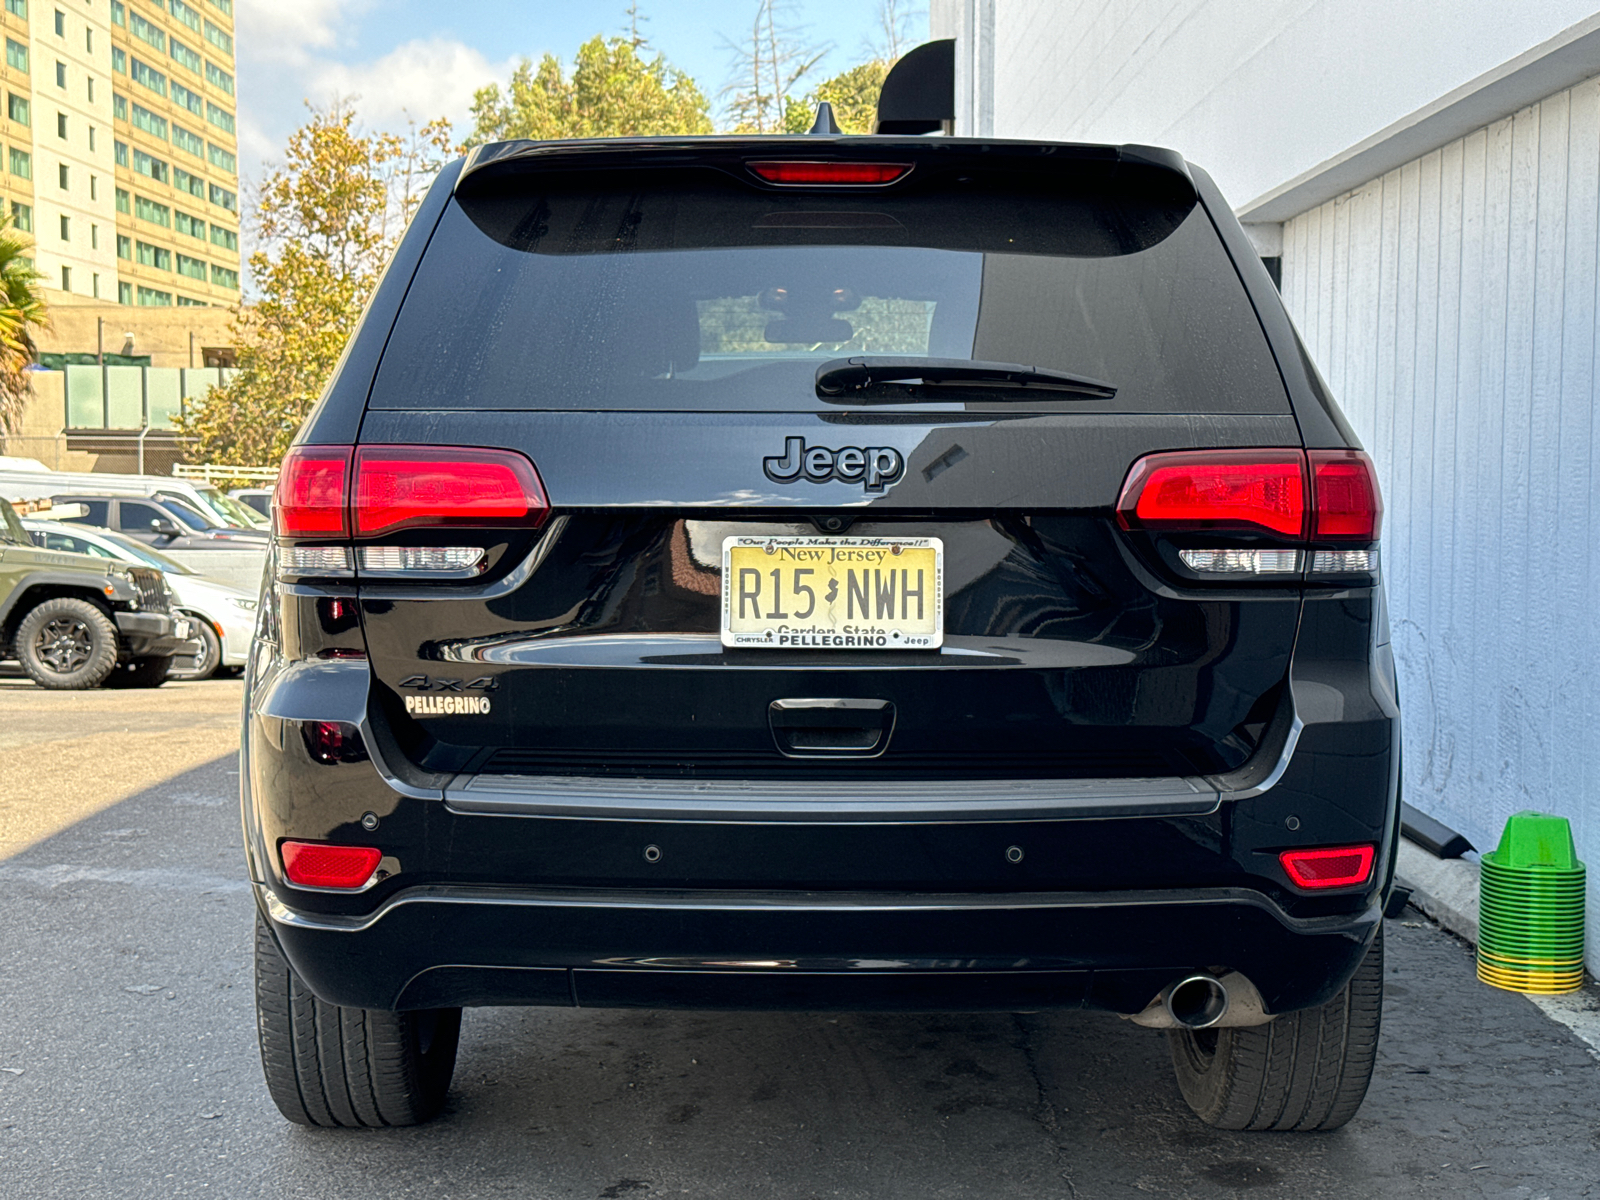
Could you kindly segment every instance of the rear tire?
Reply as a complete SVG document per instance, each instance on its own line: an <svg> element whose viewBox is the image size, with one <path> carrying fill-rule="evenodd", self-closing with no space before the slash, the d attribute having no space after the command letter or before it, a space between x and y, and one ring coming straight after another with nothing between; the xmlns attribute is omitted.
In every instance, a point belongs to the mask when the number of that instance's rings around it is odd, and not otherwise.
<svg viewBox="0 0 1600 1200"><path fill-rule="evenodd" d="M269 1094L285 1118L301 1125L336 1127L382 1127L420 1124L434 1117L443 1106L456 1059L461 1019L461 1008L395 1012L342 1007L324 1002L313 995L283 957L265 920L257 911L255 947L256 1003L261 1056Z"/></svg>
<svg viewBox="0 0 1600 1200"><path fill-rule="evenodd" d="M196 681L208 679L217 674L221 664L222 652L221 641L208 621L194 614L186 614L196 628L196 637L200 644L199 652L192 656L184 655L174 656L167 678L179 681Z"/></svg>
<svg viewBox="0 0 1600 1200"><path fill-rule="evenodd" d="M118 631L108 613L89 601L71 598L55 598L40 603L21 619L15 637L15 653L24 671L39 686L53 690L86 690L97 686L115 669L118 646Z"/></svg>
<svg viewBox="0 0 1600 1200"><path fill-rule="evenodd" d="M1380 1028L1383 987L1383 937L1382 928L1352 979L1340 993L1320 1007L1280 1015L1268 1024L1256 1027L1172 1031L1168 1036L1178 1084L1186 1102L1203 1121L1218 1128L1233 1130L1319 1131L1337 1129L1352 1118L1362 1103L1373 1072Z"/></svg>
<svg viewBox="0 0 1600 1200"><path fill-rule="evenodd" d="M156 657L148 656L133 659L116 667L106 678L105 686L111 688L152 688L161 686L167 679L172 659L168 657Z"/></svg>

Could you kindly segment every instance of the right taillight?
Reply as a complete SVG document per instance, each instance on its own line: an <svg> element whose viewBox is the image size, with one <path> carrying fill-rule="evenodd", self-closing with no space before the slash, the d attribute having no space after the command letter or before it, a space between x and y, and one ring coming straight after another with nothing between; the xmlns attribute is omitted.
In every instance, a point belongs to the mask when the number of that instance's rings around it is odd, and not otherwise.
<svg viewBox="0 0 1600 1200"><path fill-rule="evenodd" d="M1177 552L1183 567L1199 575L1295 575L1309 568L1312 576L1369 573L1375 569L1382 508L1372 461L1360 450L1269 449L1180 451L1147 455L1135 462L1126 477L1116 507L1118 523L1125 529L1184 535L1223 534L1247 538L1258 545L1185 546ZM1306 551L1299 548L1342 542L1346 548ZM1262 548L1261 541L1297 548Z"/></svg>

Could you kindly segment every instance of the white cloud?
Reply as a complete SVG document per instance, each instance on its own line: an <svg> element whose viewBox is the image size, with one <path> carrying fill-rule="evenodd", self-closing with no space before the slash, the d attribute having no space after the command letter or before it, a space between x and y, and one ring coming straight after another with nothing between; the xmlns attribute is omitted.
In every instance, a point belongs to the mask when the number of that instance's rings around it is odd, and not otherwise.
<svg viewBox="0 0 1600 1200"><path fill-rule="evenodd" d="M460 127L467 117L474 91L490 82L504 79L513 67L512 60L492 64L481 52L455 39L435 38L408 41L373 62L356 64L329 62L316 64L313 76L317 92L308 97L315 103L323 103L336 96L359 97L355 107L363 123L371 128L399 128L408 116L421 123L442 115Z"/></svg>
<svg viewBox="0 0 1600 1200"><path fill-rule="evenodd" d="M369 7L371 0L238 0L236 16L241 42L262 59L304 61L308 49L328 49L338 42L341 27Z"/></svg>

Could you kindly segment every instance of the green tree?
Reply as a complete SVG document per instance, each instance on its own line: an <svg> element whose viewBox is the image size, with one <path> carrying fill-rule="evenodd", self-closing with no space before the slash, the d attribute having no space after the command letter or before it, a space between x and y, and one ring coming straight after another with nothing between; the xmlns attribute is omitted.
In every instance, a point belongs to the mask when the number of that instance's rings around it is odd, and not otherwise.
<svg viewBox="0 0 1600 1200"><path fill-rule="evenodd" d="M542 139L709 134L712 130L707 99L692 79L658 55L647 60L641 53L649 45L637 32L637 14L631 37L604 38L601 34L580 46L570 79L558 57L546 54L536 68L526 57L516 66L505 92L495 83L476 91L472 107L474 126L467 145L517 138Z"/></svg>
<svg viewBox="0 0 1600 1200"><path fill-rule="evenodd" d="M276 466L326 383L399 236L420 200L425 182L450 150L450 129L442 120L411 129L409 137L360 132L351 105L339 101L327 110L312 109L310 120L289 138L282 164L268 171L251 214L258 245L248 264L260 300L242 311L235 327L239 367L233 378L188 411L181 432L196 440L190 455L206 463Z"/></svg>
<svg viewBox="0 0 1600 1200"><path fill-rule="evenodd" d="M14 429L32 389L26 370L33 361L35 350L31 331L48 327L47 307L37 287L43 276L34 268L31 256L32 240L12 227L11 217L0 218L0 434Z"/></svg>
<svg viewBox="0 0 1600 1200"><path fill-rule="evenodd" d="M739 44L723 39L736 56L730 82L722 89L730 133L757 134L794 132L796 89L826 54L830 46L811 43L806 36L806 28L793 22L793 0L756 0L756 9L749 36ZM802 132L810 126L808 122L797 131Z"/></svg>
<svg viewBox="0 0 1600 1200"><path fill-rule="evenodd" d="M846 134L871 134L875 129L879 95L892 63L880 58L855 66L823 82L812 92L801 98L789 98L785 110L785 133L803 133L811 128L819 102L826 101L832 105L835 121Z"/></svg>

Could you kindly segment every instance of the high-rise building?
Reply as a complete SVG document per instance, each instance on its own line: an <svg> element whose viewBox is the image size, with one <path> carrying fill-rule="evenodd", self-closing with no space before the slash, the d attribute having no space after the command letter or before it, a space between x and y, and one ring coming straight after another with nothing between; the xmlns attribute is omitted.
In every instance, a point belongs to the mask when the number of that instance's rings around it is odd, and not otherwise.
<svg viewBox="0 0 1600 1200"><path fill-rule="evenodd" d="M35 261L46 287L79 299L147 306L230 305L239 302L240 253L233 22L233 0L4 0L4 110L0 114L0 194L17 225L35 238Z"/></svg>

